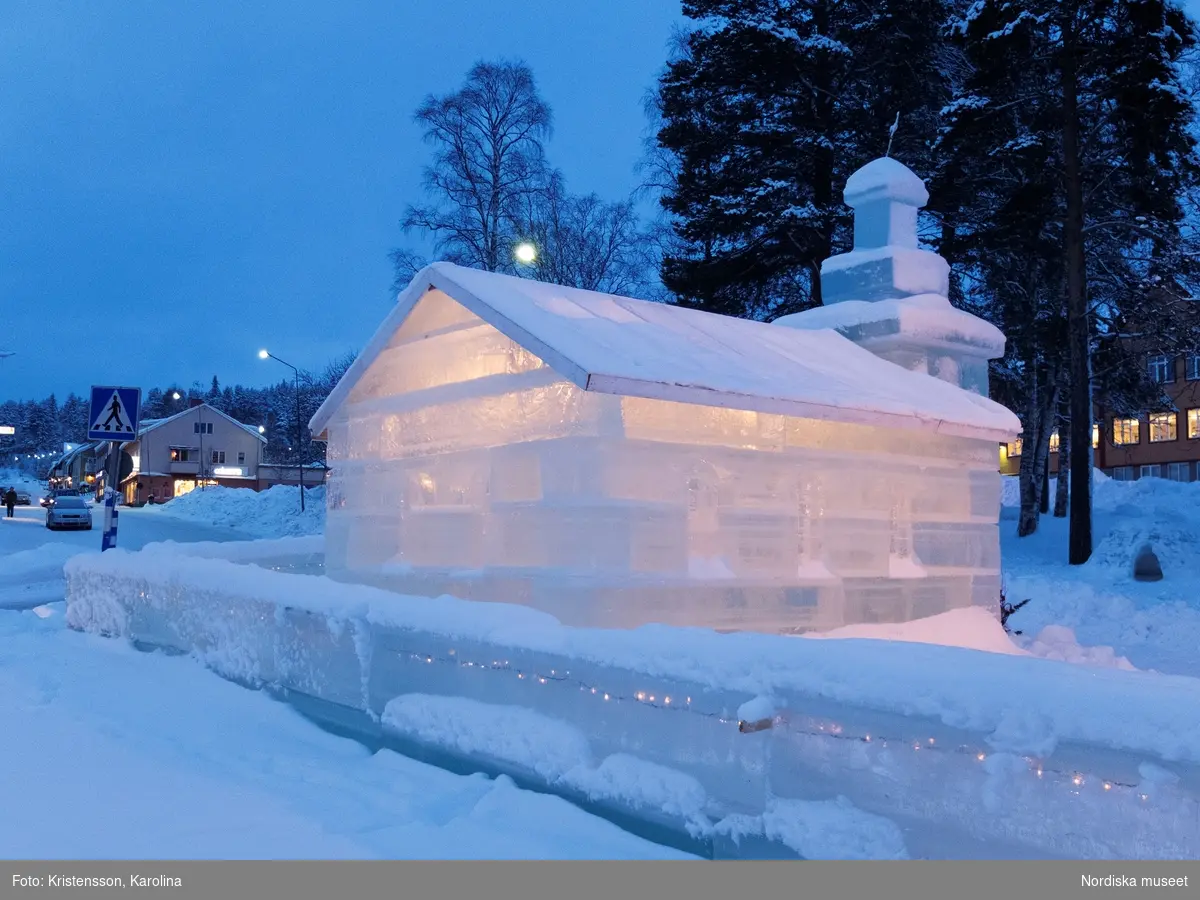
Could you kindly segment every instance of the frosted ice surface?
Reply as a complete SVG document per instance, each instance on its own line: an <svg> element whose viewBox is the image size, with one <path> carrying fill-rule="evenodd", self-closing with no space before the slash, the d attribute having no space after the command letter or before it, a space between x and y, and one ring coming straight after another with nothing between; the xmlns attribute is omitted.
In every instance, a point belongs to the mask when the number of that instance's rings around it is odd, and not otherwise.
<svg viewBox="0 0 1200 900"><path fill-rule="evenodd" d="M985 440L587 392L525 357L498 381L477 354L454 365L439 362L436 374L403 372L402 356L377 359L398 377L390 384L367 377L329 425L331 443L344 449L331 483L327 543L329 573L407 592L532 605L576 626L632 627L651 622L730 629L786 631L825 628L859 622L896 622L988 601L999 580L997 517L1000 486L994 444ZM468 319L441 325L417 344L456 346L465 336L495 359L517 359L516 350ZM423 346L412 358L425 363L439 356Z"/></svg>
<svg viewBox="0 0 1200 900"><path fill-rule="evenodd" d="M872 296L768 325L438 264L426 270L312 423L326 432L335 469L329 493L327 569L331 575L419 595L440 594L533 606L571 625L626 628L653 622L731 630L804 631L854 624L904 622L971 605L994 607L1000 586L998 445L1020 427L1012 413L986 398L986 359L1004 340L998 331L917 288L946 264L915 247L915 202L925 189L909 170L889 160L861 171L846 192L874 222L855 235L861 257L830 264L855 278L883 261L893 288L917 295L888 300L875 285ZM905 282L909 262L921 271Z"/></svg>

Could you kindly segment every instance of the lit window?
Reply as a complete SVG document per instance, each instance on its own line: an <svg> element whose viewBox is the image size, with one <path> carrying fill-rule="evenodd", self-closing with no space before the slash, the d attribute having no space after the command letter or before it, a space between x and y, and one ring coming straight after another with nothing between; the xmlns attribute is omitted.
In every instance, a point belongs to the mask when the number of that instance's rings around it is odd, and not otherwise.
<svg viewBox="0 0 1200 900"><path fill-rule="evenodd" d="M1140 421L1135 418L1114 419L1113 426L1113 445L1119 446L1139 444L1140 438Z"/></svg>
<svg viewBox="0 0 1200 900"><path fill-rule="evenodd" d="M1177 439L1177 415L1173 412L1167 413L1154 413L1149 415L1149 436L1150 442L1160 442L1173 441Z"/></svg>
<svg viewBox="0 0 1200 900"><path fill-rule="evenodd" d="M1051 434L1049 445L1049 452L1056 453L1060 451L1060 438L1059 433L1056 431Z"/></svg>
<svg viewBox="0 0 1200 900"><path fill-rule="evenodd" d="M1010 457L1016 457L1022 455L1022 439L1019 438L1013 441L1012 441L1007 444L1007 455Z"/></svg>
<svg viewBox="0 0 1200 900"><path fill-rule="evenodd" d="M1186 361L1186 376L1187 380L1200 380L1200 353L1187 354Z"/></svg>
<svg viewBox="0 0 1200 900"><path fill-rule="evenodd" d="M1189 439L1195 439L1200 438L1200 408L1188 409L1186 413L1187 429L1187 435Z"/></svg>
<svg viewBox="0 0 1200 900"><path fill-rule="evenodd" d="M1157 383L1165 383L1174 381L1173 360L1163 354L1148 356L1147 366L1148 376L1151 381Z"/></svg>
<svg viewBox="0 0 1200 900"><path fill-rule="evenodd" d="M1098 424L1094 424L1092 434L1092 445L1094 449L1099 447L1100 443L1100 427Z"/></svg>

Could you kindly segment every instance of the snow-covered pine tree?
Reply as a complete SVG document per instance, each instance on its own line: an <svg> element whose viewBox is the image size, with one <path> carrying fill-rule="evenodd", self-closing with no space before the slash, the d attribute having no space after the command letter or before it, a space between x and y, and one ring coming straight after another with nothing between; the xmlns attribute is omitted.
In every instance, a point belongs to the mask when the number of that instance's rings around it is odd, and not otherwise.
<svg viewBox="0 0 1200 900"><path fill-rule="evenodd" d="M1053 393L1035 388L1057 361L1066 360L1070 428L1070 563L1083 563L1091 554L1091 502L1093 361L1106 342L1117 374L1131 363L1128 324L1136 322L1136 334L1170 335L1193 346L1200 336L1193 314L1179 301L1194 292L1196 276L1180 202L1198 181L1192 131L1194 109L1181 82L1181 63L1195 44L1195 26L1176 3L1158 0L977 0L952 30L971 71L947 110L939 147L939 185L946 191L959 184L952 240L976 248L977 274L996 318L1031 323L1010 342L1027 399L1026 448L1033 437L1040 457L1050 437L1041 410L1052 409ZM1045 271L1039 297L1018 282L1022 268Z"/></svg>
<svg viewBox="0 0 1200 900"><path fill-rule="evenodd" d="M696 25L660 79L657 110L661 115L658 146L678 159L661 202L672 219L678 241L663 261L662 278L680 303L732 315L765 319L820 303L820 261L849 246L851 219L840 194L846 179L857 167L886 152L895 115L901 115L891 154L919 172L927 173L936 115L948 98L941 29L948 16L949 0L685 0L683 11Z"/></svg>
<svg viewBox="0 0 1200 900"><path fill-rule="evenodd" d="M88 418L90 410L88 401L71 392L59 409L59 416L60 430L64 441L79 443L85 442L89 425Z"/></svg>

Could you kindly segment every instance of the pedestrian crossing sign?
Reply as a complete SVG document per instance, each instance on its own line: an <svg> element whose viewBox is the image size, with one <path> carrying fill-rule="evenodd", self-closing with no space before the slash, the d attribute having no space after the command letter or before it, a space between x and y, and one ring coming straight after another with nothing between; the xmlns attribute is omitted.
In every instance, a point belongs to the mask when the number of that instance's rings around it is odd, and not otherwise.
<svg viewBox="0 0 1200 900"><path fill-rule="evenodd" d="M100 386L92 386L88 438L94 441L110 440L120 443L136 440L139 424L141 392L139 388Z"/></svg>

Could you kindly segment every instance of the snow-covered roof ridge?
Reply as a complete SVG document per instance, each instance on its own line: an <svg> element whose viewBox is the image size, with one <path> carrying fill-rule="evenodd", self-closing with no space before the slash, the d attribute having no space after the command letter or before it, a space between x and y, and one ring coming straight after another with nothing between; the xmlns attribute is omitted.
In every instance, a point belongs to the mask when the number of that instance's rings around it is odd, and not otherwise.
<svg viewBox="0 0 1200 900"><path fill-rule="evenodd" d="M894 428L923 430L990 440L1005 440L1019 432L1018 418L1002 406L930 376L906 370L865 350L834 331L794 329L675 306L588 291L438 262L419 272L365 349L309 423L312 433L319 436L422 296L430 289L439 290L539 358L565 379L588 391Z"/></svg>
<svg viewBox="0 0 1200 900"><path fill-rule="evenodd" d="M206 402L185 409L180 412L166 417L153 419L144 419L139 423L138 438L147 433L186 416L199 408L204 408L218 415L251 434L265 444L267 439L255 427L241 422Z"/></svg>

